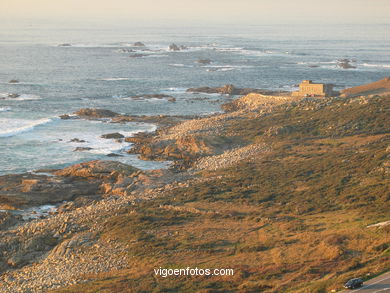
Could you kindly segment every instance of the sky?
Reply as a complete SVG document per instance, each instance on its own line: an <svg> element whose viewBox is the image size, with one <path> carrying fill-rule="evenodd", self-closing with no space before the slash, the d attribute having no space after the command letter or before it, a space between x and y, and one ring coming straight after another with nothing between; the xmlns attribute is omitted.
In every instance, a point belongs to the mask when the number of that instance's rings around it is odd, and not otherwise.
<svg viewBox="0 0 390 293"><path fill-rule="evenodd" d="M41 20L58 21L86 21L107 23L124 22L130 22L144 24L157 24L161 23L180 24L257 24L316 23L356 23L363 24L390 23L390 0L0 0L0 23L7 20L12 22Z"/></svg>

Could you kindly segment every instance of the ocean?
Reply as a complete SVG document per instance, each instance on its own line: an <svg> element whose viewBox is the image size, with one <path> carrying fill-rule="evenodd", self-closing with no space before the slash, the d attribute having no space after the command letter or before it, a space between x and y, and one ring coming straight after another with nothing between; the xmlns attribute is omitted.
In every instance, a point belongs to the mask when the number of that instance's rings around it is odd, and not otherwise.
<svg viewBox="0 0 390 293"><path fill-rule="evenodd" d="M185 93L187 88L231 84L235 86L279 90L294 90L299 82L304 79L335 84L338 89L375 81L390 75L390 25L374 25L294 26L274 25L235 27L222 26L214 27L199 26L195 27L104 27L80 28L76 26L56 28L43 24L0 28L0 175L25 172L48 168L59 168L72 164L95 159L119 160L143 169L167 167L168 162L151 162L139 160L136 155L128 155L129 144L101 138L102 134L118 132L128 136L140 131L154 131L156 125L140 123L113 124L106 121L72 120L61 120L58 115L71 114L81 108L100 108L133 115L187 115L204 115L220 111L220 105L227 98L217 95ZM176 102L171 102L166 99L132 99L131 95L166 94L176 97ZM355 68L349 69L340 68L336 63L341 59L349 59ZM168 50L171 43L183 45L188 48L177 52ZM89 151L74 152L75 147L90 147ZM137 41L143 42L146 48L132 46ZM211 64L197 63L201 59L211 59ZM123 155L119 157L106 157L112 153ZM72 142L73 137L87 142ZM144 57L129 57L140 53ZM19 83L9 83L16 79Z"/></svg>

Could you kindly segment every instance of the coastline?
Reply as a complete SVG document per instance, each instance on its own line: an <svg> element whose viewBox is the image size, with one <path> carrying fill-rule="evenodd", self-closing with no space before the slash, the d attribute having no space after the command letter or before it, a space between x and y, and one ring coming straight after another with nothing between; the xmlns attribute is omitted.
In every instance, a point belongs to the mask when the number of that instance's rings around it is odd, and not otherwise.
<svg viewBox="0 0 390 293"><path fill-rule="evenodd" d="M380 110L386 108L387 96L365 96L338 98L296 98L285 96L268 96L250 93L224 105L225 112L204 117L184 116L126 116L111 112L97 113L82 109L79 113L94 113L83 117L89 119L112 118L112 122L119 123L130 121L159 123L159 128L151 133L139 133L123 140L133 144L130 153L139 155L142 159L173 162L170 168L145 171L114 161L95 161L78 164L54 171L51 176L35 174L21 174L1 176L1 184L9 197L0 196L4 205L11 209L50 204L59 205L56 211L35 220L23 222L17 215L5 214L0 223L3 253L0 259L0 279L5 285L0 292L23 292L28 289L43 290L61 288L92 281L114 270L128 270L129 263L138 264L130 258L141 243L151 245L151 253L162 253L149 242L144 234L133 239L131 233L124 235L122 223L139 224L138 217L145 217L145 225L142 229L165 239L148 217L159 215L168 235L177 235L164 225L166 217L178 217L184 223L190 219L237 221L242 217L249 225L243 231L275 225L292 233L299 231L299 223L313 220L315 213L344 213L348 208L331 206L320 201L324 211L307 200L306 190L316 189L304 180L300 174L288 181L295 190L305 195L304 201L290 197L298 202L288 208L288 200L281 199L279 208L269 208L283 193L268 186L267 180L278 182L275 174L270 173L261 184L271 190L260 195L255 183L251 181L244 188L239 180L246 181L251 173L235 174L241 170L255 170L261 163L272 172L271 160L299 169L292 161L306 159L300 152L305 148L311 161L327 152L333 152L341 160L352 160L353 156L338 153L360 150L388 152L382 148L388 140L389 129L381 122L386 121L386 113ZM271 244L259 236L261 244L222 245L207 233L206 239L215 241L215 253L234 255L238 251L250 258L252 251L266 251ZM337 262L339 251L330 239L322 248L327 257L322 264L332 261ZM208 188L221 189L236 181L222 196L221 208L215 207L212 196L218 198L218 193ZM255 201L261 213L244 201L252 193L262 197ZM369 268L383 269L380 256L371 263ZM362 217L360 208L348 202L356 218ZM181 248L196 256L195 249L189 240L188 247ZM366 223L381 218L367 212ZM264 280L254 288L267 288ZM172 254L182 255L181 249L173 249ZM241 204L241 211L235 211L234 206ZM377 180L375 171L369 180ZM81 273L95 277L86 279ZM289 194L291 187L286 187L285 193ZM207 247L202 258L207 259ZM274 290L283 289L275 285ZM340 206L339 199L333 199ZM345 265L340 259L340 266Z"/></svg>

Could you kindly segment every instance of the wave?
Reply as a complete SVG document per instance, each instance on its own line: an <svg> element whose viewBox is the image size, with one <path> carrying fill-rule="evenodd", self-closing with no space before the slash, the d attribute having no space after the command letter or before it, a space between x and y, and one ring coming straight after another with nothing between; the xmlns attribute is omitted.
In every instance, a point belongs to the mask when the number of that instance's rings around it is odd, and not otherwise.
<svg viewBox="0 0 390 293"><path fill-rule="evenodd" d="M169 66L176 67L188 68L192 68L195 66L191 65L179 64L169 64Z"/></svg>
<svg viewBox="0 0 390 293"><path fill-rule="evenodd" d="M22 94L18 96L14 97L10 96L12 95L8 93L0 93L0 99L10 101L23 101L36 100L40 100L42 99L40 96L32 94Z"/></svg>
<svg viewBox="0 0 390 293"><path fill-rule="evenodd" d="M372 64L364 63L362 64L360 65L362 66L367 67L371 67L386 68L390 68L390 64Z"/></svg>
<svg viewBox="0 0 390 293"><path fill-rule="evenodd" d="M104 81L121 81L130 80L130 78L124 78L120 77L116 78L114 77L112 78L105 78L99 79L97 80Z"/></svg>
<svg viewBox="0 0 390 293"><path fill-rule="evenodd" d="M43 125L51 122L55 120L52 118L45 118L37 120L12 119L5 118L1 118L0 121L0 137L9 137L17 135L21 133L27 132L33 130L35 127Z"/></svg>

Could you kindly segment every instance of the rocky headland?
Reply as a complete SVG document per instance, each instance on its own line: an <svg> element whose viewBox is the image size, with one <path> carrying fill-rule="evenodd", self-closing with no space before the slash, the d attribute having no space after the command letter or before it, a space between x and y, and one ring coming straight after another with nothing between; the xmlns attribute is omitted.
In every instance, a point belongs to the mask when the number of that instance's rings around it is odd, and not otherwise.
<svg viewBox="0 0 390 293"><path fill-rule="evenodd" d="M103 109L81 109L75 113L63 115L62 119L103 119L111 123L144 122L158 125L157 131L126 137L119 133L106 133L106 139L123 139L132 145L130 152L148 160L173 160L169 168L150 171L144 171L116 161L90 161L57 170L40 170L34 173L0 176L0 292L117 292L174 290L169 278L157 280L152 273L154 268L169 264L173 267L196 266L234 268L237 274L227 282L217 277L199 277L195 285L188 279L175 282L175 290L198 292L210 290L240 292L324 292L339 288L344 279L356 275L376 274L385 270L390 260L388 254L389 229L379 226L368 230L366 226L388 220L389 148L389 95L383 92L357 95L373 85L344 90L345 97L313 98L296 98L284 93L252 89L241 89L228 85L221 88L197 88L189 91L243 96L222 105L225 112L204 117L190 116L130 116ZM50 204L56 207L49 213L40 215L32 208ZM387 80L373 86L383 88ZM35 213L36 217L26 217L26 213Z"/></svg>

